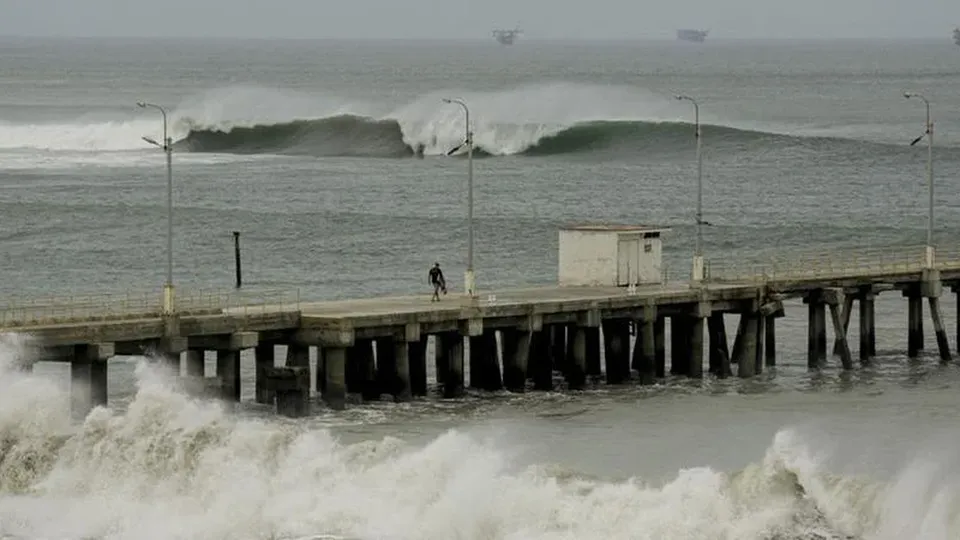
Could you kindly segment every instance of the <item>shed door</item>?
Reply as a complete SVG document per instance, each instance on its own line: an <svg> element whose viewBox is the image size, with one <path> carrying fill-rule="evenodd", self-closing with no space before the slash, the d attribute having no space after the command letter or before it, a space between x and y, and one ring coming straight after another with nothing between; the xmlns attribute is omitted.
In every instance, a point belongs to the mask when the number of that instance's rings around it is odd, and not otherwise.
<svg viewBox="0 0 960 540"><path fill-rule="evenodd" d="M625 286L639 283L639 267L640 245L641 238L638 235L633 237L621 237L618 241L618 285Z"/></svg>

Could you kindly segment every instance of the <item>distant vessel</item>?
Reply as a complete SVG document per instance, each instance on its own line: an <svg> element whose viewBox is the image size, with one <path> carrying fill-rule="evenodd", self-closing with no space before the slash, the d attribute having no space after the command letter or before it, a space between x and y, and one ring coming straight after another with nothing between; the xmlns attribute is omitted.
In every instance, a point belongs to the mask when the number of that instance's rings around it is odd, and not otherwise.
<svg viewBox="0 0 960 540"><path fill-rule="evenodd" d="M679 40L702 43L705 39L709 31L707 30L681 29L677 31L677 37Z"/></svg>
<svg viewBox="0 0 960 540"><path fill-rule="evenodd" d="M492 34L498 43L505 45L513 45L518 35L522 33L521 29L519 27L512 29L499 29L493 30Z"/></svg>
<svg viewBox="0 0 960 540"><path fill-rule="evenodd" d="M954 29L953 34L953 39L955 44L959 46L960 46L960 27Z"/></svg>

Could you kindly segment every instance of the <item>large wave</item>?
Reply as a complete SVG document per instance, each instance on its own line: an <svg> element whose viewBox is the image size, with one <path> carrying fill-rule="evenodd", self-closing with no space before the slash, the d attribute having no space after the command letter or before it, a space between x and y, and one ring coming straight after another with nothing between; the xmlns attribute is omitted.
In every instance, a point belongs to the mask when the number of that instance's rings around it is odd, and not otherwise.
<svg viewBox="0 0 960 540"><path fill-rule="evenodd" d="M227 414L220 405L188 399L144 362L137 370L138 392L124 412L95 408L78 428L70 423L64 391L49 381L9 370L29 352L15 336L0 337L0 538L57 538L138 539L149 538L267 538L526 539L620 539L727 538L772 540L861 538L938 540L957 537L958 491L927 467L910 468L893 484L826 474L793 432L781 431L760 460L733 474L702 467L680 470L673 480L658 486L634 478L617 481L601 480L550 465L517 467L500 443L452 430L422 446L411 446L392 438L345 445L324 429L311 429L302 423L245 419Z"/></svg>
<svg viewBox="0 0 960 540"><path fill-rule="evenodd" d="M404 127L396 120L381 120L351 115L344 115L329 118L224 129L193 128L176 146L190 152L266 153L323 156L398 157L420 154L442 154L458 148L459 144L442 145L435 134L418 140L404 133ZM681 147L687 149L694 130L690 124L637 121L589 121L568 126L533 124L506 124L484 125L475 134L475 152L479 155L554 155L629 148L637 151L643 148ZM704 129L714 141L747 142L765 137L764 133L707 125Z"/></svg>
<svg viewBox="0 0 960 540"><path fill-rule="evenodd" d="M170 110L170 133L180 151L228 154L289 154L327 156L397 157L418 154L443 155L463 142L465 129L463 112L459 107L442 104L442 95L461 95L470 103L475 145L480 155L548 155L628 149L632 152L681 150L688 151L693 135L689 108L671 98L635 88L551 82L492 92L432 92L401 105L362 103L272 89L233 87L217 89L187 99ZM80 119L64 123L20 124L0 123L0 148L75 152L107 152L149 150L140 137L161 138L158 115L132 109L130 115L98 120ZM744 125L726 119L704 115L703 120L712 148L721 143L745 144L765 138L786 139L797 130ZM830 136L822 129L815 136Z"/></svg>

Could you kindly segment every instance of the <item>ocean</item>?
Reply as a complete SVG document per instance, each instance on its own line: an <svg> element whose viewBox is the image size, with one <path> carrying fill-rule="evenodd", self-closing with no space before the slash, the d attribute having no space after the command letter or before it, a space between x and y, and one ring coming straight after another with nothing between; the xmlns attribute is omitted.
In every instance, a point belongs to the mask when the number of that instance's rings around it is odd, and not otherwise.
<svg viewBox="0 0 960 540"><path fill-rule="evenodd" d="M663 254L670 279L687 279L695 232L696 170L693 107L675 94L698 98L703 126L705 255L717 267L736 267L815 252L843 260L861 249L922 256L927 224L926 147L909 143L924 132L924 105L902 93L919 91L930 100L935 124L935 243L942 254L960 253L960 50L949 42L897 41L520 42L509 48L490 42L46 39L0 38L0 296L10 306L41 297L160 291L166 270L166 182L164 155L140 137L162 138L160 112L135 106L141 100L167 107L174 146L174 282L180 290L229 290L233 285L233 231L240 232L245 291L296 291L305 300L429 292L425 280L431 263L440 262L456 295L466 253L466 159L446 153L465 137L463 111L442 98L461 98L469 105L475 140L476 273L479 290L550 284L557 276L557 228L574 223L610 222L667 226ZM872 365L844 374L835 359L820 373L806 370L805 309L792 301L778 329L778 366L753 380L669 379L651 387L593 385L583 392L469 394L463 399L353 405L339 414L318 407L307 420L282 419L252 401L252 359L244 355L244 401L236 407L186 398L146 358L120 357L110 363L109 409L97 409L81 422L70 420L68 366L39 363L32 374L0 373L0 538L7 539L613 539L952 539L960 536L960 461L956 450L960 369L938 363L929 321L924 355L906 359L906 300L885 292L876 305L878 357ZM36 350L29 336L0 336L0 366ZM954 348L957 302L950 292L942 300Z"/></svg>

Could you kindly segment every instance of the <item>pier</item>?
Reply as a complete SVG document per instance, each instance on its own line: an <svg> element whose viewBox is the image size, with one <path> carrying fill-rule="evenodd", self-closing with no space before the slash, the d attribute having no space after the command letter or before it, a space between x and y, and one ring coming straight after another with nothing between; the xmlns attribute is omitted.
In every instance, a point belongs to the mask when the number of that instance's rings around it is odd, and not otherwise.
<svg viewBox="0 0 960 540"><path fill-rule="evenodd" d="M942 294L960 291L960 253L941 249L934 260L923 246L844 253L838 256L794 255L744 267L707 259L702 280L668 279L660 266L660 229L579 227L561 242L558 284L544 287L482 292L472 298L452 293L433 303L428 291L415 296L308 302L294 290L206 294L177 291L175 312L164 312L162 294L118 295L8 303L0 308L0 332L28 333L43 347L39 361L70 362L73 410L79 415L107 402L107 371L110 358L119 355L147 355L170 368L191 392L228 401L240 401L240 351L253 349L256 364L255 399L287 416L303 416L316 407L339 409L359 400L409 400L435 394L439 399L461 397L468 387L484 391L526 392L582 389L592 376L611 384L652 384L669 376L754 377L777 362L776 323L785 314L784 300L802 298L808 317L808 367L816 371L833 359L846 371L871 362L876 353L874 303L878 294L901 294L906 307L904 351L913 358L923 350L925 311L929 313L941 361L951 361L951 350L940 307ZM848 336L853 310L858 309L859 358L853 358ZM615 238L610 249L621 251L613 261L595 252L603 242L592 234ZM205 374L204 355L216 354L216 373ZM310 381L310 348L316 348L316 381ZM584 241L594 247L594 265L584 258ZM734 342L727 343L727 323L737 325ZM428 381L428 362L435 366L436 380ZM280 346L286 349L285 359L275 357ZM960 325L952 336L960 343Z"/></svg>

